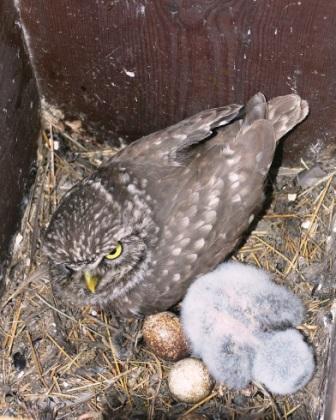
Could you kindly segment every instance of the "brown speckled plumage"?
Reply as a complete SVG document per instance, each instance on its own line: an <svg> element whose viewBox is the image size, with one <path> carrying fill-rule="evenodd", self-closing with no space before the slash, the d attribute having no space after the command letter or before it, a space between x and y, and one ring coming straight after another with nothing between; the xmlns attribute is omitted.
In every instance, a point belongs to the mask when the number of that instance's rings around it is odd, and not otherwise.
<svg viewBox="0 0 336 420"><path fill-rule="evenodd" d="M264 199L264 181L272 162L277 140L305 118L308 112L308 105L296 95L277 97L266 103L264 96L259 93L252 98L245 107L234 105L204 111L175 125L140 139L121 151L89 178L82 181L66 195L52 219L46 234L44 249L49 258L53 284L56 291L76 305L89 303L115 310L123 315L138 316L167 309L181 299L190 283L198 276L211 270L231 252L253 219ZM88 292L82 279L84 269L101 278L95 294ZM118 242L122 243L123 253L117 260L107 261L103 258Z"/></svg>

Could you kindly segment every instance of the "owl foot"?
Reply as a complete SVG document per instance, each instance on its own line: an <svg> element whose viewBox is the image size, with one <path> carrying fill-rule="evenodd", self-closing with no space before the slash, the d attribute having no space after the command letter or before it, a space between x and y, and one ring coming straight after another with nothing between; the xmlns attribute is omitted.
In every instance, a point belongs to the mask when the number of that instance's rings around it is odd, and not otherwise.
<svg viewBox="0 0 336 420"><path fill-rule="evenodd" d="M113 315L113 320L117 327L115 332L111 338L114 351L117 358L122 361L126 361L136 354L138 350L138 343L140 335L141 327L141 323L137 320L133 320L122 318L118 316Z"/></svg>
<svg viewBox="0 0 336 420"><path fill-rule="evenodd" d="M123 331L116 332L112 337L111 336L113 349L117 358L122 361L126 361L132 357L134 353L134 347L133 343L129 338L124 335Z"/></svg>

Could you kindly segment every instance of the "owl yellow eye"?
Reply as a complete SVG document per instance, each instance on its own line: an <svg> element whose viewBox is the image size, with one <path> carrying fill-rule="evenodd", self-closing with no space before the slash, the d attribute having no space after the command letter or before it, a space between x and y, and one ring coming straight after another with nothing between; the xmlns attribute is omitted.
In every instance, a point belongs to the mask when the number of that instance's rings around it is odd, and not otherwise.
<svg viewBox="0 0 336 420"><path fill-rule="evenodd" d="M105 256L106 259L111 260L118 258L122 253L123 249L121 244L119 242L116 246L110 253Z"/></svg>

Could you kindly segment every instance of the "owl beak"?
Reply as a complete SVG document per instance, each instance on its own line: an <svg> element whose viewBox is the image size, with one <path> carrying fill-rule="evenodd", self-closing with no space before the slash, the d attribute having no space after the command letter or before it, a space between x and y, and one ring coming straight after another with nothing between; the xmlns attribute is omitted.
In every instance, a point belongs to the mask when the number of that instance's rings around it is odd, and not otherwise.
<svg viewBox="0 0 336 420"><path fill-rule="evenodd" d="M98 285L98 279L97 277L92 275L91 273L86 271L85 273L84 271L84 276L86 284L87 289L92 293L95 293L97 285Z"/></svg>

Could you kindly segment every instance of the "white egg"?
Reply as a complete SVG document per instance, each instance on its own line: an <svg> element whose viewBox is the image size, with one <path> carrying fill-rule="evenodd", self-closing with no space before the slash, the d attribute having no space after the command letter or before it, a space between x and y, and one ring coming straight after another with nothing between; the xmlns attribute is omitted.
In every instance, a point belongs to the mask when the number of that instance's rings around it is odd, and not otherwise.
<svg viewBox="0 0 336 420"><path fill-rule="evenodd" d="M176 363L171 370L168 377L168 383L171 394L177 400L188 403L196 403L207 397L210 393L214 385L214 382L209 373L205 365L200 360L193 358L186 358Z"/></svg>

